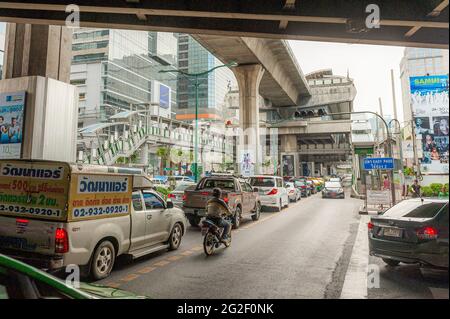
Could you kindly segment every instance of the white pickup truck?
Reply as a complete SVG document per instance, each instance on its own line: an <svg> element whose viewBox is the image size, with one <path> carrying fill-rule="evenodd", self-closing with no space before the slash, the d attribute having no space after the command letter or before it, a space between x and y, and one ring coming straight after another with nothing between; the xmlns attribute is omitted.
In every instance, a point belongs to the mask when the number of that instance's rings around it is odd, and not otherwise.
<svg viewBox="0 0 450 319"><path fill-rule="evenodd" d="M48 270L61 269L70 264L80 265L85 275L89 274L96 280L107 277L111 271L117 256L125 254L137 257L163 249L178 249L186 228L186 219L181 209L173 207L172 202L167 202L155 191L149 179L138 170L126 168L70 164L61 162L22 160L1 160L0 165L0 252Z"/></svg>

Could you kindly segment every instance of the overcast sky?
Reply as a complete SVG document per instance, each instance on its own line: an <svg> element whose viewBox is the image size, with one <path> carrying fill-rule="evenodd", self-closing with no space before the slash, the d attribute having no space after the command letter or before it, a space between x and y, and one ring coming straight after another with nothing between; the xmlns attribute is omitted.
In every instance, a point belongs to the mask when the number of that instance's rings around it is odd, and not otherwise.
<svg viewBox="0 0 450 319"><path fill-rule="evenodd" d="M354 103L354 110L369 110L378 111L378 98L381 97L383 106L383 111L384 115L390 114L393 115L393 108L390 69L394 70L396 93L397 110L400 122L403 118L403 109L401 97L400 70L400 62L403 55L404 47L352 44L332 43L304 41L289 41L293 51L304 73L304 74L321 69L330 68L333 70L333 74L345 76L349 70L350 77L354 79L354 83L356 87L357 93Z"/></svg>

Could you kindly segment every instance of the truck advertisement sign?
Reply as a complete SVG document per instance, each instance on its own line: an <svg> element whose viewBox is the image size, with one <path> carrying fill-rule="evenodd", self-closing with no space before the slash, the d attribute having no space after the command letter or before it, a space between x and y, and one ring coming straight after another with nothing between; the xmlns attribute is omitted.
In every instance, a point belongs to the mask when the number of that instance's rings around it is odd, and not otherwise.
<svg viewBox="0 0 450 319"><path fill-rule="evenodd" d="M132 177L123 175L81 174L74 174L72 177L69 204L69 220L82 220L122 216L129 214L131 209Z"/></svg>
<svg viewBox="0 0 450 319"><path fill-rule="evenodd" d="M70 170L67 164L59 163L29 162L11 161L2 161L0 164L0 214L21 217L35 218L53 220L64 220L66 217L66 206L69 183L68 182Z"/></svg>

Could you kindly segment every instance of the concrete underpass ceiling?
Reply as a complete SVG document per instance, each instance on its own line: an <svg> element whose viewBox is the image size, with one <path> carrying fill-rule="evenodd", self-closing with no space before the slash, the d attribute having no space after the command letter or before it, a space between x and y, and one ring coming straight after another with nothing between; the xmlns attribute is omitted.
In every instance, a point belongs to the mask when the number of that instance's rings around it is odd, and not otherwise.
<svg viewBox="0 0 450 319"><path fill-rule="evenodd" d="M374 0L370 1L352 0L292 0L291 8L285 8L286 1L274 0L257 1L253 0L226 1L208 0L154 0L150 1L140 0L10 0L0 2L0 21L43 24L64 24L67 17L66 6L75 3L80 7L81 17L81 26L105 28L114 28L187 33L268 38L387 45L448 49L449 41L448 25L449 19L448 0ZM369 3L379 7L380 28L371 28L364 23L371 12L368 8Z"/></svg>
<svg viewBox="0 0 450 319"><path fill-rule="evenodd" d="M261 80L259 90L260 95L271 101L274 106L289 106L296 105L302 97L310 96L311 94L307 81L288 45L285 41L280 40L248 38L242 37L232 37L196 34L192 35L198 42L219 59L223 63L237 62L242 65L249 64L261 64L266 70Z"/></svg>

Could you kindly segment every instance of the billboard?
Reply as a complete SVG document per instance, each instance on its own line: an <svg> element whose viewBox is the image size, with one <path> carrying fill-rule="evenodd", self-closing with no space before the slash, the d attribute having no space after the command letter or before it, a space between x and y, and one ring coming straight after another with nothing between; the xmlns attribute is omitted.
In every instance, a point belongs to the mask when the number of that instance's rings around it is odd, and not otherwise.
<svg viewBox="0 0 450 319"><path fill-rule="evenodd" d="M283 176L295 176L294 157L294 155L282 155L283 174Z"/></svg>
<svg viewBox="0 0 450 319"><path fill-rule="evenodd" d="M425 173L440 173L448 174L449 170L448 162L449 144L449 111L448 88L448 75L436 75L432 76L419 76L410 78L411 103L414 119L416 136L422 144L421 165L421 170Z"/></svg>
<svg viewBox="0 0 450 319"><path fill-rule="evenodd" d="M25 98L26 94L24 90L20 92L10 93L1 93L0 96L0 159L18 159L21 157L23 133L25 106Z"/></svg>
<svg viewBox="0 0 450 319"><path fill-rule="evenodd" d="M240 169L241 175L246 176L251 176L255 174L255 154L253 150L240 150Z"/></svg>

